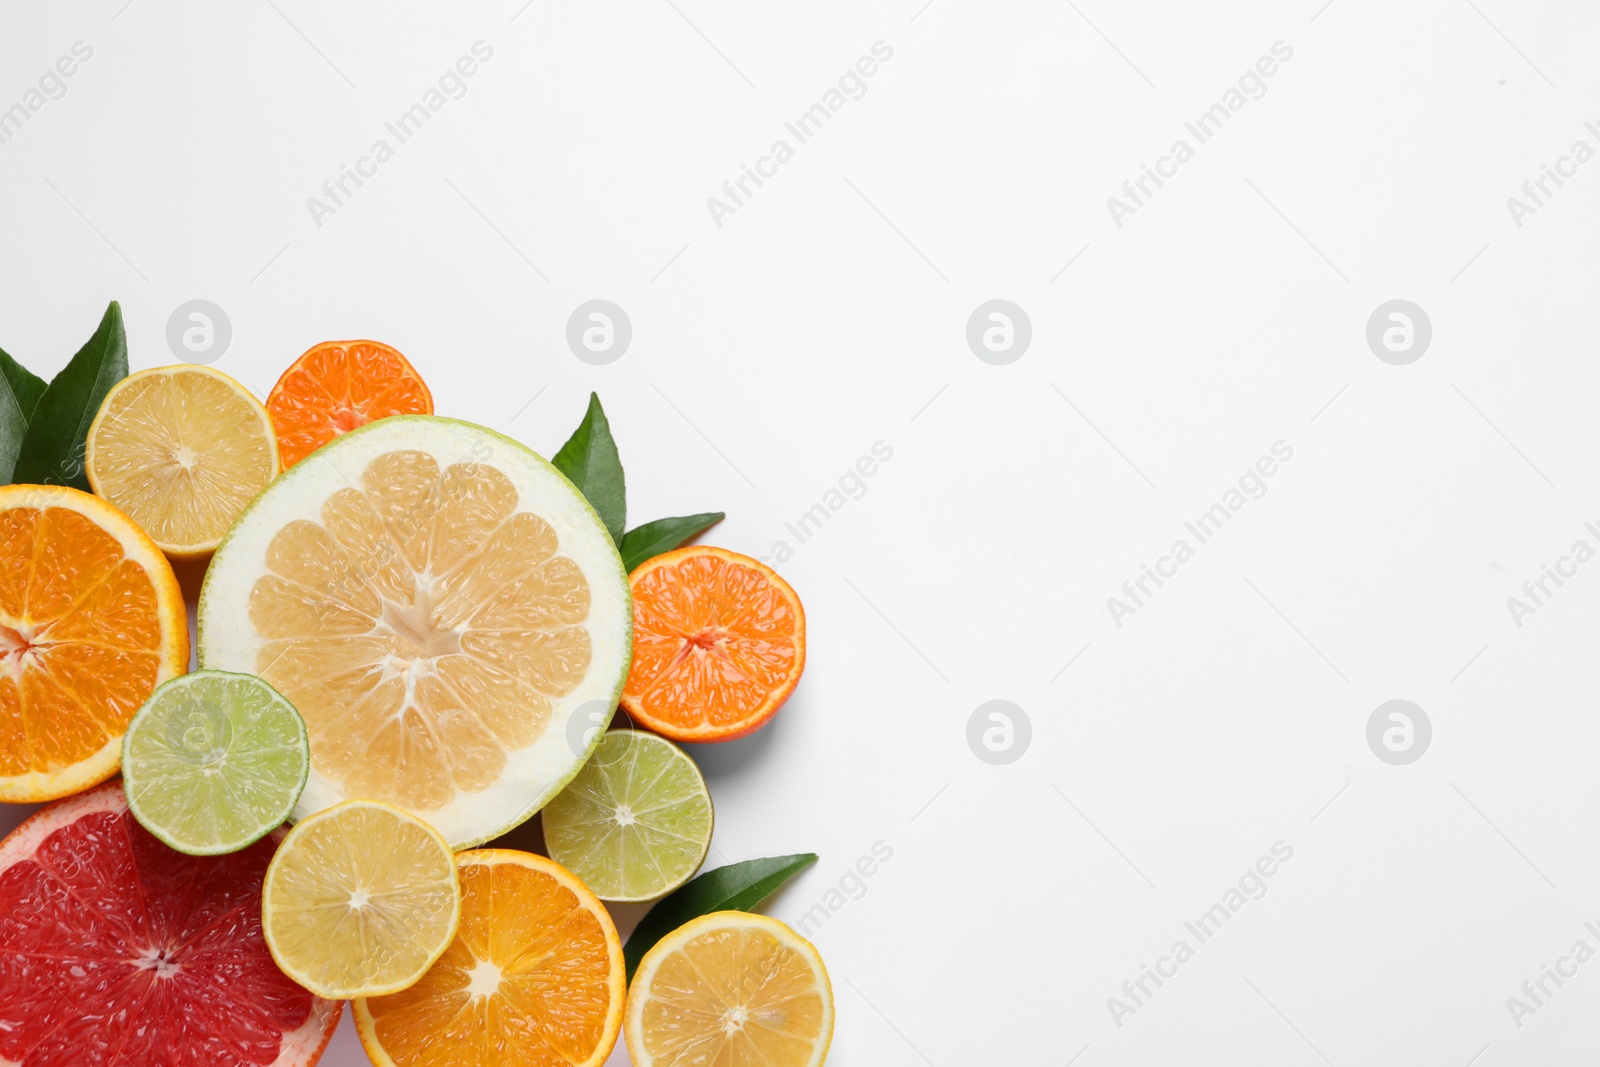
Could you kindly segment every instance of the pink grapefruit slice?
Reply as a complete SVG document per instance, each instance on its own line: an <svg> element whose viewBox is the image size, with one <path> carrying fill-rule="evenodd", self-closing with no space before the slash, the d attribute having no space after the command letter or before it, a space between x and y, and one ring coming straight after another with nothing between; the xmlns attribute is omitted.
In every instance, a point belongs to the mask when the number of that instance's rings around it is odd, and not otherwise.
<svg viewBox="0 0 1600 1067"><path fill-rule="evenodd" d="M196 1067L235 1064L269 1067L310 1067L317 1062L338 1021L341 1003L316 998L281 973L270 956L261 930L261 883L282 831L236 853L211 857L184 856L161 843L130 816L121 783L114 781L44 808L0 842L0 1064L28 1067Z"/></svg>

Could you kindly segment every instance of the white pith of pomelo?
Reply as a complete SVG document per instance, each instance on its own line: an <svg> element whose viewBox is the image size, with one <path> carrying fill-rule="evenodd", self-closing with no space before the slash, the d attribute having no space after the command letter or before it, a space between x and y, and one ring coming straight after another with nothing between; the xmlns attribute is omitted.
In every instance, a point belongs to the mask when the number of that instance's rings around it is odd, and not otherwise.
<svg viewBox="0 0 1600 1067"><path fill-rule="evenodd" d="M384 528L385 551L361 561L360 550L345 551L327 529L350 530L325 518L324 504L350 512L351 489L381 504L366 480L369 471L426 469L411 453L431 455L448 500L470 502L501 484L482 471L490 467L514 489L515 505L497 527L447 524L449 558L482 560L485 543L504 535L506 544L527 545L508 532L536 527L529 513L546 524L555 548L539 567L554 567L553 557L566 557L559 571L570 587L574 567L587 589L587 614L578 622L564 616L559 627L564 648L574 647L576 629L587 633L588 659L580 679L572 669L552 688L535 672L497 669L520 680L516 693L531 692L548 704L548 719L534 737L536 714L515 726L524 742L516 747L499 739L505 762L493 781L458 783L441 807L349 790L347 774L333 771L335 746L346 766L365 738L337 733L347 722L372 722L379 699L359 711L329 713L327 682L315 697L269 678L301 711L313 736L310 776L294 815L298 819L360 794L397 803L430 822L457 850L487 841L530 817L565 785L588 758L621 691L631 656L632 610L626 571L605 527L578 489L527 446L475 424L433 416L395 416L354 429L301 461L270 484L241 514L214 554L198 604L199 660L203 668L257 674L281 668L285 640L295 642L290 656L326 657L325 649L374 646L406 634L405 652L361 670L362 685L401 686L405 695L394 709L420 707L427 693L438 694L446 671L458 670L462 653L480 652L470 670L482 670L484 641L519 642L518 655L545 630L525 625L472 630L475 618L531 617L558 601L547 592L524 603L515 599L533 578L504 581L457 626L434 626L447 606L458 616L473 597L462 591L460 561L435 575L424 521L432 512L387 499L397 518ZM282 539L274 567L268 566L269 549L286 525L308 522L324 528L321 534L296 525L297 544L328 545L350 569L318 590L284 579ZM270 641L252 617L252 592L259 583L274 612L269 627L303 609L316 615L305 636L280 638L269 661L261 656ZM503 728L508 688L481 710L457 688L452 691L466 716L448 718L481 742L494 709ZM430 599L385 598L382 587L394 589L390 560L412 569L428 557L415 586ZM406 487L421 493L424 477Z"/></svg>

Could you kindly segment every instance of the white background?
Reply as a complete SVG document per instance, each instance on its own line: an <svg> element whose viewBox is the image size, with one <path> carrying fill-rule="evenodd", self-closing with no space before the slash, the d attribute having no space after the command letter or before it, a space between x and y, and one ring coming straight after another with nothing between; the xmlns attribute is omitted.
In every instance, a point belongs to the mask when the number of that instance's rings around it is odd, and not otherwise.
<svg viewBox="0 0 1600 1067"><path fill-rule="evenodd" d="M166 318L183 300L209 298L231 316L233 345L216 365L264 393L293 357L325 338L376 337L403 350L432 385L438 411L503 429L549 455L599 391L627 464L630 519L726 509L710 541L759 556L792 547L780 568L806 600L811 652L804 681L772 727L703 758L718 808L715 862L811 849L823 857L769 908L795 922L881 840L894 855L817 933L838 999L833 1064L1592 1064L1600 1054L1600 961L1587 964L1518 1028L1505 1002L1600 920L1595 696L1600 564L1590 564L1518 628L1505 603L1600 518L1593 310L1600 162L1584 167L1518 228L1505 203L1599 120L1595 9L1575 2L1017 3L477 3L109 2L5 6L0 27L0 108L13 104L79 39L94 56L0 151L0 347L52 374L120 299L135 368L167 363ZM1105 604L1280 439L1294 458L1135 615L1115 625ZM1142 209L1116 226L1105 204L1280 39L1294 56ZM494 57L335 214L314 222L306 204L480 39ZM1135 1014L1114 1022L1107 1004L1280 839L1294 858ZM714 223L705 201L755 159L880 39L894 57L735 214ZM1381 763L1364 740L1372 709L1394 697L1416 701L1433 721L1432 748L1409 767ZM567 316L592 297L625 307L635 340L614 365L585 365L564 344ZM1015 301L1032 318L1032 347L1006 367L980 362L964 341L971 311L992 297ZM988 699L1013 700L1032 719L1032 747L1008 767L983 764L966 745L967 717ZM1391 367L1366 347L1367 316L1395 297L1424 307L1435 335L1422 360ZM880 440L894 455L808 544L784 530ZM326 1064L363 1063L346 1023Z"/></svg>

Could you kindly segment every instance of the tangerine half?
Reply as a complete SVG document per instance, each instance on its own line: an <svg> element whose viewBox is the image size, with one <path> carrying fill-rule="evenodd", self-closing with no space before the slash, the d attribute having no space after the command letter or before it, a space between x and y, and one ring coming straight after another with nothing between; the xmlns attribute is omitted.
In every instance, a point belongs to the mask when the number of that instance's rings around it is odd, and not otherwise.
<svg viewBox="0 0 1600 1067"><path fill-rule="evenodd" d="M322 342L308 350L286 370L270 392L266 405L277 439L281 466L285 471L307 455L342 434L392 414L433 414L433 398L425 382L401 353L386 344L368 340Z"/></svg>
<svg viewBox="0 0 1600 1067"><path fill-rule="evenodd" d="M633 660L620 705L641 724L665 737L684 742L726 741L748 734L766 723L793 692L803 670L805 658L805 614L797 594L777 573L753 558L719 548L696 545L665 553L641 564L629 575L633 601Z"/></svg>

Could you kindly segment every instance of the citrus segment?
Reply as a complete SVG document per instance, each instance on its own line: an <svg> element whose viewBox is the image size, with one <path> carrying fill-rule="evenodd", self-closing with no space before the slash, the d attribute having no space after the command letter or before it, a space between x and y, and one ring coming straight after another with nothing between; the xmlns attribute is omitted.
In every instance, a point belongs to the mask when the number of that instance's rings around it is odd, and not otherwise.
<svg viewBox="0 0 1600 1067"><path fill-rule="evenodd" d="M375 420L398 414L432 414L433 403L430 391L410 363L394 348L376 341L361 340L320 343L307 351L286 370L270 392L266 406L277 435L284 470L338 436Z"/></svg>
<svg viewBox="0 0 1600 1067"><path fill-rule="evenodd" d="M461 895L453 858L444 840L427 824L406 812L378 802L354 800L339 804L298 823L285 838L266 873L262 889L263 927L266 941L280 968L300 985L322 996L342 999L398 992L418 980L450 944L460 919Z"/></svg>
<svg viewBox="0 0 1600 1067"><path fill-rule="evenodd" d="M707 1064L758 1065L765 1067L820 1067L826 1057L833 1030L832 992L826 969L815 948L782 922L760 915L724 910L696 918L661 940L643 957L630 988L624 1026L633 1067L700 1067Z"/></svg>
<svg viewBox="0 0 1600 1067"><path fill-rule="evenodd" d="M625 993L622 946L611 920L597 898L571 873L545 857L515 851L488 849L458 854L463 899L460 931L442 957L419 982L399 994L354 1001L357 1030L371 1060L380 1067L444 1067L465 1062L486 1067L597 1067L609 1057L620 1030Z"/></svg>
<svg viewBox="0 0 1600 1067"><path fill-rule="evenodd" d="M138 371L112 386L88 431L85 456L86 473L93 490L130 516L165 552L176 558L194 558L212 551L241 510L278 472L278 453L273 428L265 409L243 385L217 370L201 365L181 365Z"/></svg>
<svg viewBox="0 0 1600 1067"><path fill-rule="evenodd" d="M305 717L313 769L297 813L302 817L347 797L378 798L424 815L456 848L483 842L530 816L574 775L596 741L566 729L579 708L603 706L608 716L627 670L630 611L619 556L597 517L570 483L525 447L477 426L433 417L403 417L355 430L285 474L254 502L219 549L207 577L199 609L202 666L258 674L286 696Z"/></svg>
<svg viewBox="0 0 1600 1067"><path fill-rule="evenodd" d="M805 620L802 604L792 588L770 568L749 557L710 546L691 546L657 556L636 568L630 577L634 611L634 657L621 702L627 712L652 730L679 741L723 741L745 735L767 722L793 691L804 668Z"/></svg>
<svg viewBox="0 0 1600 1067"><path fill-rule="evenodd" d="M298 799L309 771L309 753L304 725L293 706L261 679L247 675L198 670L160 685L131 721L123 743L123 782L132 812L139 822L172 848L197 856L238 851L284 823Z"/></svg>
<svg viewBox="0 0 1600 1067"><path fill-rule="evenodd" d="M702 864L710 845L713 827L712 800L697 765L671 742L641 731L618 730L610 731L573 781L544 808L541 825L551 857L575 872L604 900L635 902L655 899L685 883Z"/></svg>
<svg viewBox="0 0 1600 1067"><path fill-rule="evenodd" d="M188 666L188 627L182 597L171 567L158 548L123 513L94 496L64 486L0 486L0 801L26 802L53 799L85 788L112 776L119 765L122 735L130 718L158 684L183 672Z"/></svg>
<svg viewBox="0 0 1600 1067"><path fill-rule="evenodd" d="M237 1064L306 1067L316 1062L337 1024L340 1003L315 997L282 975L267 951L260 926L260 884L275 847L271 839L224 857L195 858L176 853L152 837L129 815L120 785L111 783L44 808L0 843L0 1063L40 1067L122 1067L129 1064Z"/></svg>

